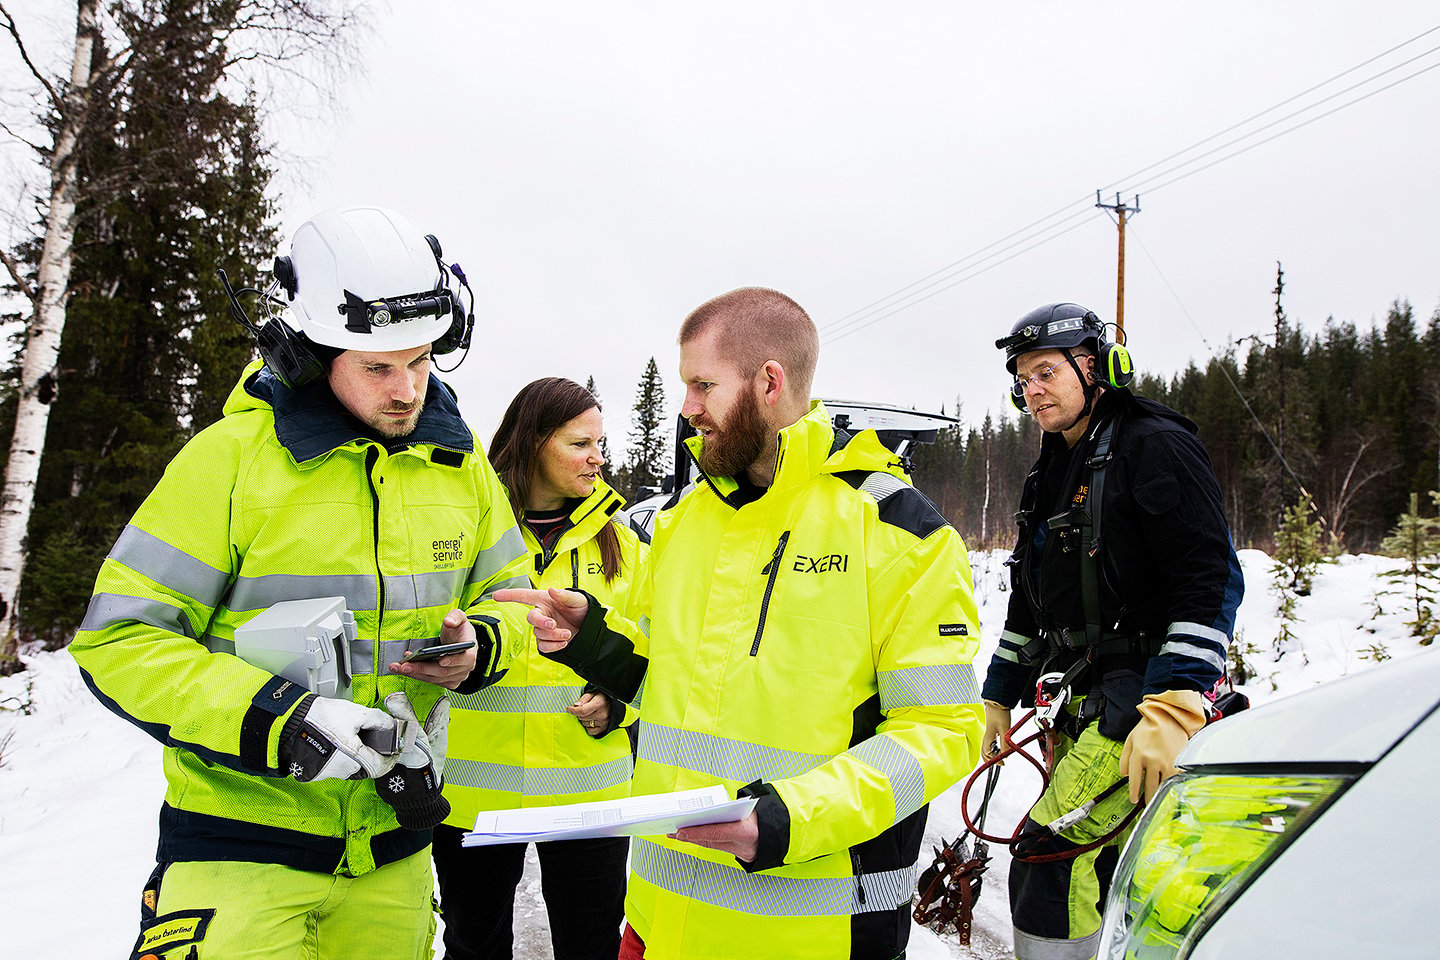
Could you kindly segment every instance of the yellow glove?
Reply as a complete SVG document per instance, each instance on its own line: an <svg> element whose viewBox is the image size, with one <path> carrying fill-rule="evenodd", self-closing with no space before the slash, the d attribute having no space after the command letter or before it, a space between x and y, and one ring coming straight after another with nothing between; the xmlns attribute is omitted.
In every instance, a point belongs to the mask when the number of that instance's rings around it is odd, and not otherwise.
<svg viewBox="0 0 1440 960"><path fill-rule="evenodd" d="M1011 727L1011 709L993 701L985 700L986 725L981 744L982 756L986 759L993 758L1003 747L999 740Z"/></svg>
<svg viewBox="0 0 1440 960"><path fill-rule="evenodd" d="M1129 795L1132 803L1140 802L1142 794L1147 804L1162 782L1176 772L1175 759L1188 740L1205 725L1206 720L1201 693L1189 690L1170 690L1157 694L1147 694L1137 706L1142 718L1126 739L1119 760L1120 771L1129 778Z"/></svg>

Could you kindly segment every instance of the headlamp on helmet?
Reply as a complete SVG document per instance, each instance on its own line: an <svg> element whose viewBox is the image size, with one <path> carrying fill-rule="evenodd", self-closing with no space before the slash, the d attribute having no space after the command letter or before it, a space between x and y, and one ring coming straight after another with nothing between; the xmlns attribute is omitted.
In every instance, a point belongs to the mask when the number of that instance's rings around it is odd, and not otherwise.
<svg viewBox="0 0 1440 960"><path fill-rule="evenodd" d="M324 376L322 356L345 350L384 352L411 349L429 344L437 355L468 348L473 327L473 291L467 308L452 280L469 293L470 287L458 264L446 266L438 239L422 234L400 215L380 207L349 207L323 211L301 226L292 241L290 255L275 258L273 280L263 292L248 288L234 291L221 273L236 319L254 334L266 364L288 386L298 389ZM237 293L257 294L266 316L260 323L252 322L238 303Z"/></svg>
<svg viewBox="0 0 1440 960"><path fill-rule="evenodd" d="M1063 350L1074 365L1069 350L1087 345L1097 359L1104 383L1117 389L1125 389L1133 379L1134 367L1124 343L1109 342L1105 336L1105 326L1094 312L1076 303L1063 302L1043 305L1029 312L1017 321L1008 336L995 340L995 347L1005 351L1007 370L1014 376L1020 356L1037 351L1054 349ZM1026 410L1023 392L1018 395L1012 393L1012 400L1019 410Z"/></svg>

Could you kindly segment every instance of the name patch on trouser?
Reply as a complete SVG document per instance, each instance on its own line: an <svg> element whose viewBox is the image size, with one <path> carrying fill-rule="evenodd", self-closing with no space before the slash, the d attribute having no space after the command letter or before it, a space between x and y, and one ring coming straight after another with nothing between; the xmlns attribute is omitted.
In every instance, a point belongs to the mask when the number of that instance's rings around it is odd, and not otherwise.
<svg viewBox="0 0 1440 960"><path fill-rule="evenodd" d="M182 947L202 942L216 911L212 908L171 913L158 917L143 926L131 956L137 960L148 955L158 955Z"/></svg>

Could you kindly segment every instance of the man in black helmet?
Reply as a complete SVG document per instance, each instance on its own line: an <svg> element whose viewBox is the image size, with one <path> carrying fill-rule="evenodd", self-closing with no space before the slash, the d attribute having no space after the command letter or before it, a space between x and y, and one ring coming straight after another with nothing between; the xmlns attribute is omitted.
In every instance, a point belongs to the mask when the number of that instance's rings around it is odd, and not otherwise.
<svg viewBox="0 0 1440 960"><path fill-rule="evenodd" d="M1006 622L982 690L988 721L981 748L987 758L998 753L1016 702L1051 704L1055 734L1051 782L1027 819L1009 878L1017 960L1087 960L1095 954L1103 902L1131 812L1172 773L1179 749L1206 721L1204 693L1222 677L1244 582L1222 510L1219 487L1193 421L1125 389L1133 373L1125 347L1107 341L1096 314L1074 303L1057 303L1031 310L996 345L1005 351L1015 405L1035 418L1045 433L1039 458L1026 479L1018 512L1019 538L1011 563L1013 585ZM1093 802L1088 815L1055 834L1046 827Z"/></svg>

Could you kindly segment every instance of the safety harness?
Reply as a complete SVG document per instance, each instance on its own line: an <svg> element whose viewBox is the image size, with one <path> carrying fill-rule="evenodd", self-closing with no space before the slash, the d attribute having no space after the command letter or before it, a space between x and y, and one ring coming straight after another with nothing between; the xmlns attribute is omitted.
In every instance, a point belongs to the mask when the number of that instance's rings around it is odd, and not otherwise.
<svg viewBox="0 0 1440 960"><path fill-rule="evenodd" d="M1145 631L1109 636L1101 615L1103 511L1105 485L1119 412L1096 424L1084 466L1083 498L1076 497L1070 509L1046 521L1051 531L1076 537L1079 544L1079 567L1084 629L1047 628L1018 651L1020 664L1035 664L1042 656L1059 669L1042 671L1036 682L1035 706L1002 735L998 754L980 764L967 780L961 796L961 813L967 832L935 849L932 865L920 874L912 916L916 922L940 932L953 926L963 946L969 944L972 915L989 859L987 843L1007 844L1014 859L1034 863L1072 859L1114 841L1126 831L1142 809L1136 803L1112 830L1094 841L1057 850L1052 842L1128 782L1124 776L1084 803L1047 824L1032 824L1027 814L1008 837L984 832L985 815L1004 759L1019 755L1040 773L1042 797L1054 762L1054 734L1059 731L1073 740L1104 711L1099 661L1124 655L1155 655L1164 639L1163 631ZM1021 546L1006 564L1029 563L1040 478L1038 466L1027 479L1021 509L1015 516L1021 528ZM1223 695L1217 683L1211 720L1247 707L1249 701L1232 687ZM971 789L983 774L987 780L978 814L972 820L969 801ZM1089 693L1069 711L1073 687L1089 674ZM1041 605L1026 570L1018 577L1034 610ZM1034 718L1038 729L1016 742L1017 731ZM1043 761L1024 749L1039 740ZM966 838L974 836L973 851Z"/></svg>
<svg viewBox="0 0 1440 960"><path fill-rule="evenodd" d="M1088 696L1072 698L1077 701L1074 711L1055 711L1050 719L1059 731L1074 739L1103 712L1104 699L1101 690L1101 671L1091 669L1102 660L1127 655L1153 656L1164 639L1162 631L1141 630L1123 635L1111 634L1119 620L1108 629L1102 617L1101 594L1105 576L1102 564L1104 494L1108 469L1113 461L1113 445L1119 416L1117 412L1094 425L1080 481L1070 508L1046 520L1049 531L1077 543L1080 594L1084 621L1083 629L1042 624L1040 634L1019 650L1019 661L1023 666L1043 661L1040 694L1071 699L1073 685L1089 679ZM1037 467L1026 480L1024 501L1015 518L1021 529L1021 546L1006 563L1011 566L1030 563L1041 468ZM1042 607L1027 571L1021 570L1018 578L1033 610Z"/></svg>

